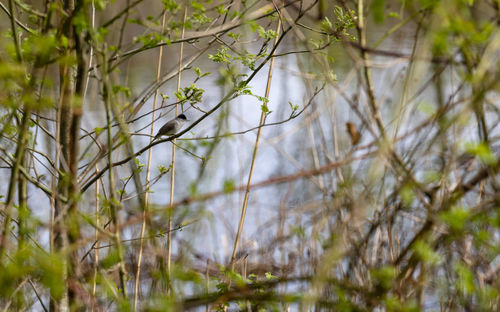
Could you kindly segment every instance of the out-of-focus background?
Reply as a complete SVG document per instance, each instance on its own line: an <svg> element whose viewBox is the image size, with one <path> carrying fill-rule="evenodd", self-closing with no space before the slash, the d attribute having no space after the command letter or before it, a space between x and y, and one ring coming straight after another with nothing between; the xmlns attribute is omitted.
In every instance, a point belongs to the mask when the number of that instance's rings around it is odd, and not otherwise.
<svg viewBox="0 0 500 312"><path fill-rule="evenodd" d="M0 65L1 152L0 179L2 238L0 249L0 304L7 310L166 310L383 310L496 310L499 303L498 117L499 4L495 1L181 1L8 1L2 1ZM189 120L175 138L151 141L161 126L182 112Z"/></svg>

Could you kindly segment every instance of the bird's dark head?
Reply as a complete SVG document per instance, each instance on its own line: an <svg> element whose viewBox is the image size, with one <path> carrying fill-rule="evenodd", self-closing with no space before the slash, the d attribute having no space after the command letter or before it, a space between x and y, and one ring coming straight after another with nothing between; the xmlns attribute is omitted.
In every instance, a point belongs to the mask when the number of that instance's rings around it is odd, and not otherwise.
<svg viewBox="0 0 500 312"><path fill-rule="evenodd" d="M179 119L181 119L187 121L187 119L185 115L183 114L181 114L176 117Z"/></svg>

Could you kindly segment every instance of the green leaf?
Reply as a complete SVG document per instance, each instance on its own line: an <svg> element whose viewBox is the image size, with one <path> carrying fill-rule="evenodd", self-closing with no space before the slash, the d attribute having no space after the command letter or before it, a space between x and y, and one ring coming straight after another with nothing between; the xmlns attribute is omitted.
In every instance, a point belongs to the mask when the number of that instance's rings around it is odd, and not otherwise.
<svg viewBox="0 0 500 312"><path fill-rule="evenodd" d="M227 8L222 4L216 7L217 12L219 15L223 15L227 13L228 12L228 8Z"/></svg>
<svg viewBox="0 0 500 312"><path fill-rule="evenodd" d="M216 54L209 54L209 59L217 63L230 63L231 57L232 59L231 55L227 54L228 48L226 47L222 47L220 48L219 48Z"/></svg>
<svg viewBox="0 0 500 312"><path fill-rule="evenodd" d="M427 116L432 116L436 111L436 107L432 104L426 101L422 101L424 102L419 103L417 107L419 111L420 111L426 115Z"/></svg>
<svg viewBox="0 0 500 312"><path fill-rule="evenodd" d="M458 278L458 285L457 289L462 290L466 294L470 294L474 293L476 288L475 286L474 279L474 275L470 269L464 264L458 261L455 265L455 270L457 274Z"/></svg>
<svg viewBox="0 0 500 312"><path fill-rule="evenodd" d="M200 69L201 68L196 67L193 69L199 79L200 78L206 76L210 74L210 72L202 73Z"/></svg>
<svg viewBox="0 0 500 312"><path fill-rule="evenodd" d="M141 163L138 158L135 158L135 162L138 168L139 172L142 172L143 167L145 167L145 164Z"/></svg>
<svg viewBox="0 0 500 312"><path fill-rule="evenodd" d="M333 29L333 25L326 15L324 19L321 23L321 28L326 31L329 32Z"/></svg>
<svg viewBox="0 0 500 312"><path fill-rule="evenodd" d="M269 99L268 98L256 95L254 95L259 101L264 103L265 104L269 102Z"/></svg>
<svg viewBox="0 0 500 312"><path fill-rule="evenodd" d="M269 40L274 38L278 35L276 31L272 30L267 30L267 31L261 26L257 26L257 28L256 29L260 37L265 38L263 39Z"/></svg>
<svg viewBox="0 0 500 312"><path fill-rule="evenodd" d="M384 266L384 267L376 269L371 270L370 272L370 276L374 279L376 284L384 288L385 289L390 289L395 277L396 277L397 273L394 267L390 266Z"/></svg>
<svg viewBox="0 0 500 312"><path fill-rule="evenodd" d="M299 109L299 105L295 105L291 103L293 102L289 101L288 103L293 112L297 111Z"/></svg>
<svg viewBox="0 0 500 312"><path fill-rule="evenodd" d="M62 259L64 259L64 256L57 254L50 254L39 252L34 254L36 258L36 269L39 273L37 274L41 279L41 283L47 287L51 289L51 296L54 296L56 298L60 298L63 294L65 287L64 271L65 266L63 264Z"/></svg>
<svg viewBox="0 0 500 312"><path fill-rule="evenodd" d="M464 227L470 215L470 211L465 209L464 207L454 206L448 211L441 214L441 219L451 230L456 231L461 231Z"/></svg>
<svg viewBox="0 0 500 312"><path fill-rule="evenodd" d="M162 165L159 165L158 167L158 171L162 174L166 173L168 171L166 167Z"/></svg>
<svg viewBox="0 0 500 312"><path fill-rule="evenodd" d="M370 5L371 9L372 9L375 22L379 24L383 22L384 22L385 16L385 4L386 6L385 0L372 0L371 4Z"/></svg>
<svg viewBox="0 0 500 312"><path fill-rule="evenodd" d="M204 12L205 12L205 8L202 4L198 2L193 0L193 1L190 2L192 8L197 11Z"/></svg>
<svg viewBox="0 0 500 312"><path fill-rule="evenodd" d="M107 0L95 0L94 5L95 6L97 10L101 11L105 9L109 1Z"/></svg>
<svg viewBox="0 0 500 312"><path fill-rule="evenodd" d="M411 183L406 183L400 190L400 195L405 205L407 206L411 205L411 204L415 198L415 192Z"/></svg>
<svg viewBox="0 0 500 312"><path fill-rule="evenodd" d="M226 179L223 184L223 190L225 194L230 193L234 191L235 187L235 183L234 179Z"/></svg>
<svg viewBox="0 0 500 312"><path fill-rule="evenodd" d="M124 86L118 85L114 85L113 88L113 93L115 94L119 93L123 93L128 99L131 95L131 91L130 88Z"/></svg>
<svg viewBox="0 0 500 312"><path fill-rule="evenodd" d="M401 17L399 13L397 12L391 12L387 15L389 16L387 17L394 18L400 19Z"/></svg>
<svg viewBox="0 0 500 312"><path fill-rule="evenodd" d="M424 262L435 264L439 262L440 258L439 254L434 251L431 246L429 246L426 242L422 240L419 240L414 244L413 249L414 250L416 255Z"/></svg>
<svg viewBox="0 0 500 312"><path fill-rule="evenodd" d="M279 278L277 276L273 276L270 272L266 272L265 275L266 279L271 280L275 280Z"/></svg>
<svg viewBox="0 0 500 312"><path fill-rule="evenodd" d="M465 148L467 152L477 157L483 162L488 165L494 165L497 163L497 159L495 155L491 150L488 144L484 142L479 142L481 143L466 143Z"/></svg>
<svg viewBox="0 0 500 312"><path fill-rule="evenodd" d="M119 262L120 260L118 253L115 249L111 249L105 258L101 260L100 265L102 268L106 269L110 268Z"/></svg>
<svg viewBox="0 0 500 312"><path fill-rule="evenodd" d="M177 11L175 10L179 9L179 4L178 6L177 1L173 0L162 0L162 2L164 6L165 10L172 12Z"/></svg>

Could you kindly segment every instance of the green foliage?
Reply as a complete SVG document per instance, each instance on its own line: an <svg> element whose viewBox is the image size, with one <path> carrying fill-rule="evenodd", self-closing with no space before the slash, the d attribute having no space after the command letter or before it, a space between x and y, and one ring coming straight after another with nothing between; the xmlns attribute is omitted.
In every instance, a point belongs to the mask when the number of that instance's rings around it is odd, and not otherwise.
<svg viewBox="0 0 500 312"><path fill-rule="evenodd" d="M457 232L461 232L465 227L471 211L459 206L454 206L448 212L443 212L440 216L443 221L452 231Z"/></svg>
<svg viewBox="0 0 500 312"><path fill-rule="evenodd" d="M294 115L296 111L298 111L300 107L298 106L300 105L294 104L293 103L289 101L288 103L292 111L291 114L292 117Z"/></svg>
<svg viewBox="0 0 500 312"><path fill-rule="evenodd" d="M216 82L220 85L237 85L241 83L243 81L239 81L243 78L246 77L246 74L240 74L237 67L229 65L225 67L220 67L219 70L220 77L218 81Z"/></svg>
<svg viewBox="0 0 500 312"><path fill-rule="evenodd" d="M489 145L484 142L474 143L471 142L464 145L467 152L468 153L477 157L483 162L488 165L494 165L497 163L497 159L496 155L492 152L489 146Z"/></svg>
<svg viewBox="0 0 500 312"><path fill-rule="evenodd" d="M228 48L226 47L222 47L218 49L216 54L209 54L209 59L217 63L221 63L228 64L230 63L232 58L231 55L227 54L228 50Z"/></svg>
<svg viewBox="0 0 500 312"><path fill-rule="evenodd" d="M243 51L245 52L239 55L241 56L237 56L233 58L236 60L240 60L243 65L251 70L254 70L256 61L267 56L267 54L265 51L256 55L252 54L247 51Z"/></svg>
<svg viewBox="0 0 500 312"><path fill-rule="evenodd" d="M200 69L201 68L196 67L194 68L193 69L197 76L197 78L201 78L210 74L210 72L202 73Z"/></svg>
<svg viewBox="0 0 500 312"><path fill-rule="evenodd" d="M63 261L64 257L59 254L50 254L43 252L36 251L33 253L35 262L34 263L34 270L33 274L38 277L43 285L51 289L51 292L55 298L60 298L64 294L63 292L65 288L64 281L64 270L66 266ZM30 273L24 267L25 274Z"/></svg>
<svg viewBox="0 0 500 312"><path fill-rule="evenodd" d="M139 171L139 172L143 172L142 171L145 166L145 164L141 163L139 159L137 158L134 159L134 160L136 164Z"/></svg>
<svg viewBox="0 0 500 312"><path fill-rule="evenodd" d="M415 300L407 300L402 302L401 299L400 299L395 296L391 294L389 294L384 298L384 302L385 306L387 309L387 311L393 312L417 312L421 311L418 306Z"/></svg>
<svg viewBox="0 0 500 312"><path fill-rule="evenodd" d="M427 184L432 183L436 183L440 180L442 175L441 172L439 172L434 170L424 171L424 183Z"/></svg>
<svg viewBox="0 0 500 312"><path fill-rule="evenodd" d="M151 48L156 46L161 42L169 42L169 39L165 37L158 33L150 33L136 37L134 37L134 42L138 42L142 43L142 47L145 48Z"/></svg>
<svg viewBox="0 0 500 312"><path fill-rule="evenodd" d="M227 7L225 5L221 4L216 7L217 12L219 15L223 15L227 13L228 11Z"/></svg>
<svg viewBox="0 0 500 312"><path fill-rule="evenodd" d="M3 62L0 59L0 105L13 108L21 104L13 95L23 90L27 82L24 77L25 71L25 67L17 63ZM4 92L8 90L11 92Z"/></svg>
<svg viewBox="0 0 500 312"><path fill-rule="evenodd" d="M165 10L166 10L173 13L174 12L176 12L180 7L176 0L162 0L162 2L164 6Z"/></svg>
<svg viewBox="0 0 500 312"><path fill-rule="evenodd" d="M279 279L278 277L273 275L269 272L266 272L265 274L265 278L269 280L275 280Z"/></svg>
<svg viewBox="0 0 500 312"><path fill-rule="evenodd" d="M498 92L500 81L498 54L499 17L492 1L455 0L371 1L364 3L364 15L374 17L359 28L356 2L337 5L323 1L312 7L292 4L278 12L272 2L231 2L204 0L123 3L115 0L77 1L74 11L59 0L33 5L15 0L16 24L12 30L7 13L0 33L0 125L3 183L0 229L5 226L7 244L0 246L0 302L11 310L39 309L37 295L43 303L70 295L71 310L85 309L131 311L140 242L143 248L138 309L152 311L198 310L203 309L269 311L304 309L351 311L413 311L440 308L423 300L431 293L450 309L493 310L500 294L495 266L499 253L500 210L496 193L498 176ZM275 69L285 88L271 91L278 115L269 143L288 159L258 150L264 166L255 181L263 181L268 192L252 194L241 237L259 241L259 251L236 263L234 271L227 269L236 229L233 208L239 205L235 179L248 172L247 161L255 146L239 131L253 129L232 99L249 94L254 113L271 114L268 97L260 96L279 17L285 40L278 41ZM151 110L150 99L158 90L164 110L180 104L186 114L213 114L194 128L197 138L185 137L177 142L179 156L173 210L167 203L170 195L154 183L170 183L163 176L175 167L164 162L157 167L159 174L145 183L144 140L134 139L132 156L122 145L128 137L115 124L122 116L136 132L147 133ZM185 30L182 66L193 71L183 71L179 90L175 83L181 34ZM348 144L350 132L343 126L353 119L363 137L363 145ZM113 141L110 147L105 137L107 112L111 118ZM198 81L210 86L214 67L220 87L203 90ZM156 78L158 47L162 46L161 83ZM172 237L170 273L168 269L165 246ZM172 145L155 146L152 156L163 154ZM131 174L139 174L144 189L133 189L136 181ZM117 111L103 110L108 95ZM122 166L107 167L107 154ZM242 165L236 171L225 163L228 159ZM137 200L145 191L150 196L146 204ZM144 237L140 237L142 217L146 216ZM365 260L372 254L380 257L376 264ZM120 183L110 187L109 173ZM130 161L134 161L139 172L130 172ZM207 96L224 99L202 103ZM93 6L99 11L92 26ZM129 288L124 295L120 276ZM174 93L175 103L165 101ZM170 218L175 229L167 231ZM16 157L24 149L26 159ZM27 115L27 128L20 128ZM313 97L319 85L325 88ZM124 199L125 186L131 197ZM282 88L273 79L273 88ZM457 149L466 155L453 155Z"/></svg>
<svg viewBox="0 0 500 312"><path fill-rule="evenodd" d="M271 112L268 107L268 106L264 104L262 105L261 106L261 111L265 114L269 114Z"/></svg>
<svg viewBox="0 0 500 312"><path fill-rule="evenodd" d="M191 197L192 196L198 195L199 192L198 191L197 181L194 181L190 183L188 189L188 191Z"/></svg>
<svg viewBox="0 0 500 312"><path fill-rule="evenodd" d="M479 47L488 44L492 33L495 27L493 23L474 18L471 14L469 1L455 0L452 6L445 4L441 1L420 1L422 6L427 9L436 12L439 17L436 21L437 25L431 34L433 45L433 53L436 55L448 55L453 52L454 47L458 47L465 55L466 59L470 57L472 52L470 48L474 46Z"/></svg>
<svg viewBox="0 0 500 312"><path fill-rule="evenodd" d="M466 265L461 262L457 261L454 266L455 270L455 272L457 275L457 290L465 295L471 294L472 293L476 291L476 287L474 281L474 275L470 269Z"/></svg>
<svg viewBox="0 0 500 312"><path fill-rule="evenodd" d="M414 244L413 249L414 251L421 261L426 262L424 263L437 264L440 260L440 255L433 250L432 247L423 240L419 240Z"/></svg>
<svg viewBox="0 0 500 312"><path fill-rule="evenodd" d="M168 172L168 170L165 166L161 165L158 166L158 171L162 174L164 174Z"/></svg>
<svg viewBox="0 0 500 312"><path fill-rule="evenodd" d="M226 193L230 193L234 191L235 187L235 183L234 179L226 179L225 181L224 179L223 190Z"/></svg>
<svg viewBox="0 0 500 312"><path fill-rule="evenodd" d="M404 184L400 190L400 194L403 201L405 205L410 206L414 200L415 198L415 194L414 185L410 182L408 182Z"/></svg>
<svg viewBox="0 0 500 312"><path fill-rule="evenodd" d="M50 63L57 59L57 49L60 47L65 47L67 44L66 38L64 37L58 39L55 33L51 32L47 34L37 34L31 35L27 40L23 40L22 43L23 59L29 62L33 62L37 66L42 66Z"/></svg>
<svg viewBox="0 0 500 312"><path fill-rule="evenodd" d="M105 9L109 3L111 1L109 0L96 0L93 2L96 9L101 11Z"/></svg>
<svg viewBox="0 0 500 312"><path fill-rule="evenodd" d="M237 33L229 32L228 31L227 36L230 38L234 39L235 41L239 41L241 37L241 34Z"/></svg>
<svg viewBox="0 0 500 312"><path fill-rule="evenodd" d="M333 23L326 16L321 23L321 30L327 33L331 37L335 40L339 40L343 37L345 37L355 41L355 38L353 35L349 34L348 30L354 28L355 26L354 20L356 20L356 16L354 11L344 12L343 8L336 6L334 8L334 12L336 19Z"/></svg>
<svg viewBox="0 0 500 312"><path fill-rule="evenodd" d="M383 23L385 19L385 9L386 1L384 0L372 0L370 4L370 8L372 9L375 22L378 23Z"/></svg>
<svg viewBox="0 0 500 312"><path fill-rule="evenodd" d="M130 88L120 85L114 85L113 88L113 93L116 94L120 93L124 94L126 98L130 98L131 94L131 92Z"/></svg>
<svg viewBox="0 0 500 312"><path fill-rule="evenodd" d="M101 260L100 265L103 269L107 269L111 268L120 262L120 258L118 252L114 249L113 249Z"/></svg>
<svg viewBox="0 0 500 312"><path fill-rule="evenodd" d="M176 97L179 102L189 102L190 104L194 104L199 103L202 101L202 97L205 90L197 87L196 86L195 84L191 84L191 85L180 89L180 91L176 92L175 93Z"/></svg>
<svg viewBox="0 0 500 312"><path fill-rule="evenodd" d="M378 269L374 269L370 271L370 275L373 280L375 285L384 289L389 289L391 288L397 273L394 267L390 266L385 266L383 267Z"/></svg>
<svg viewBox="0 0 500 312"><path fill-rule="evenodd" d="M94 129L95 135L98 136L106 129L102 127L97 127L95 128Z"/></svg>
<svg viewBox="0 0 500 312"><path fill-rule="evenodd" d="M418 104L418 110L420 111L427 116L431 116L435 114L436 112L436 107L431 103L424 101L422 101L422 102Z"/></svg>

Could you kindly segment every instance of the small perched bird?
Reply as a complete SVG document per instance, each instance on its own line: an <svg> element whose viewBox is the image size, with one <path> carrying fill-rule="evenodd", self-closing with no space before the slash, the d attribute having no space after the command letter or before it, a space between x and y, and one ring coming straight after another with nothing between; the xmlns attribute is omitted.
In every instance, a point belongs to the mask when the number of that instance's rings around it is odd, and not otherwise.
<svg viewBox="0 0 500 312"><path fill-rule="evenodd" d="M155 140L162 136L170 136L176 134L188 120L184 114L180 114L174 119L169 121L164 125L162 126L156 135L154 139Z"/></svg>
<svg viewBox="0 0 500 312"><path fill-rule="evenodd" d="M348 133L351 140L351 143L353 146L358 144L360 141L361 137L361 133L357 130L355 125L353 123L349 122L347 122L346 125L346 129Z"/></svg>

